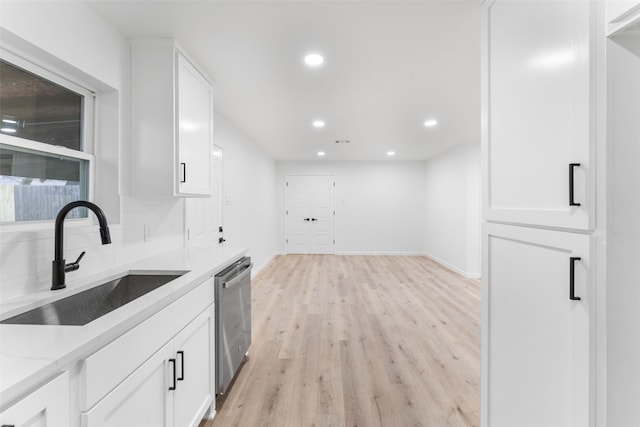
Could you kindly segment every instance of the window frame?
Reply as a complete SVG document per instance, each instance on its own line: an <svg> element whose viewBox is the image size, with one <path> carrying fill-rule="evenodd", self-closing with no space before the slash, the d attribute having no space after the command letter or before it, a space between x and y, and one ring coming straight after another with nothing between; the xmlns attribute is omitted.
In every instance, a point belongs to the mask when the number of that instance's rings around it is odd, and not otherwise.
<svg viewBox="0 0 640 427"><path fill-rule="evenodd" d="M81 117L82 124L81 129L81 150L76 150L61 146L57 146L14 136L0 132L0 144L21 149L26 149L50 155L58 155L87 162L87 199L93 202L95 191L95 137L96 133L95 122L97 91L86 87L73 80L73 76L57 71L52 65L42 61L38 63L10 51L4 47L0 47L0 59L42 78L50 81L82 96ZM39 228L38 223L43 228L49 227L55 218L47 220L29 221L12 221L0 222L0 226L15 229L28 229ZM72 221L84 224L91 223L91 218L79 218Z"/></svg>

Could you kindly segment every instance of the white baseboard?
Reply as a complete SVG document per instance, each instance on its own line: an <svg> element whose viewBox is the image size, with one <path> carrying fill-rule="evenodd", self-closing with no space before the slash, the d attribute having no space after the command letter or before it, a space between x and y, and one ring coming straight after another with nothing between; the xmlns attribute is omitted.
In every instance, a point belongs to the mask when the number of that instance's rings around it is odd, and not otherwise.
<svg viewBox="0 0 640 427"><path fill-rule="evenodd" d="M453 271L469 279L480 279L480 273L474 272L467 272L462 269L428 253L420 252L394 252L372 251L340 251L334 254L337 255L384 256L424 256ZM252 275L256 275L273 260L276 256L287 255L287 253L282 251L277 251L265 262L258 267L254 266L252 273Z"/></svg>
<svg viewBox="0 0 640 427"><path fill-rule="evenodd" d="M337 255L362 255L367 256L365 255L378 256L423 256L424 254L420 252L395 252L373 251L340 251L335 253Z"/></svg>
<svg viewBox="0 0 640 427"><path fill-rule="evenodd" d="M480 273L472 272L468 272L460 268L445 261L440 258L433 255L427 253L423 253L423 255L435 262L467 278L472 279L480 279L481 276Z"/></svg>
<svg viewBox="0 0 640 427"><path fill-rule="evenodd" d="M277 254L278 253L274 254L264 262L261 264L257 266L254 264L251 275L254 277L258 275L277 255Z"/></svg>

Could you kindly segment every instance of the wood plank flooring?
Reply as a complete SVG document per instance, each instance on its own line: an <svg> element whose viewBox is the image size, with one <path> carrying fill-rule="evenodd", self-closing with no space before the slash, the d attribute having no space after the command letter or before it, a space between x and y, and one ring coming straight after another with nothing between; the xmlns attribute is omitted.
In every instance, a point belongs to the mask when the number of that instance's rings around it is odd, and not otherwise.
<svg viewBox="0 0 640 427"><path fill-rule="evenodd" d="M223 401L218 403L217 415L213 421L203 422L200 427L257 426L433 426L479 426L480 396L480 282L464 278L425 257L413 256L286 255L277 257L253 280L252 293L253 334L249 357Z"/></svg>

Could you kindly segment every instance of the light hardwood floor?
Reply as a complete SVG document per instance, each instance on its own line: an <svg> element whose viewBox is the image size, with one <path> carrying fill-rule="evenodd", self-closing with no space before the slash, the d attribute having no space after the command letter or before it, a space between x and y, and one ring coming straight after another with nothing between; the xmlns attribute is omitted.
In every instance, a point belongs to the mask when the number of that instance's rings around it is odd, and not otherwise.
<svg viewBox="0 0 640 427"><path fill-rule="evenodd" d="M204 423L200 427L255 426L399 426L478 426L480 402L480 282L463 277L422 256L370 256L288 255L276 257L253 281L252 293L253 334L249 357L221 405L214 420Z"/></svg>

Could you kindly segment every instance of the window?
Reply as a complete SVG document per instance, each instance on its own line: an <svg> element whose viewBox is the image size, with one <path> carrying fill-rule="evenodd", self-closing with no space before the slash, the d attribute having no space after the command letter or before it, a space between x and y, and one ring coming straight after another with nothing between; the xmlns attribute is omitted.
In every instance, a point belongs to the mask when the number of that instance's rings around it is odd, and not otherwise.
<svg viewBox="0 0 640 427"><path fill-rule="evenodd" d="M0 61L0 223L52 220L63 205L76 200L88 200L93 157L89 152L91 148L91 133L94 97L91 92L72 83L59 76L38 67L6 52L2 52L3 57ZM87 217L86 210L78 209L70 212L70 217Z"/></svg>

